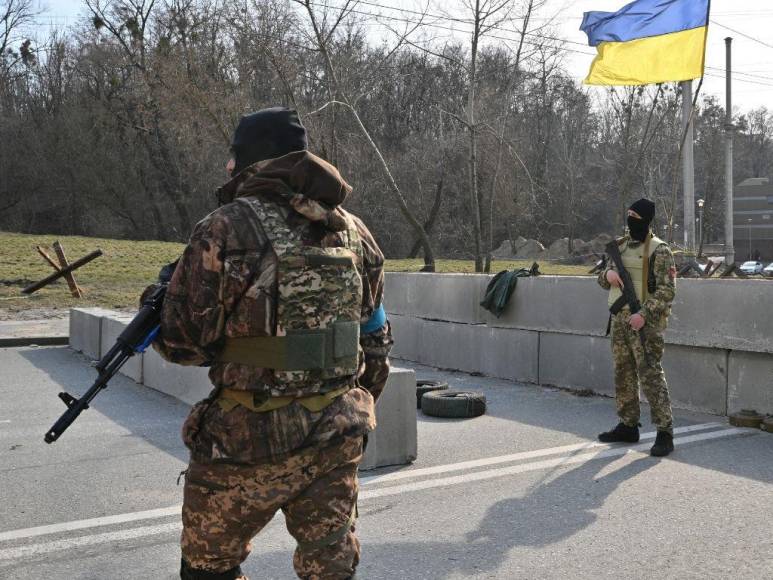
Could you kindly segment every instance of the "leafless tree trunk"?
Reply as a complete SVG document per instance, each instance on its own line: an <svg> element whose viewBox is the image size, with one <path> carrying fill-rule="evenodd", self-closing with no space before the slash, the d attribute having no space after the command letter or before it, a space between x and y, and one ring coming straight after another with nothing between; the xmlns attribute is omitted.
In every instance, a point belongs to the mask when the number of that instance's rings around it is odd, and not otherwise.
<svg viewBox="0 0 773 580"><path fill-rule="evenodd" d="M444 176L442 173L436 185L434 201L427 218L423 226L424 231L429 235L437 219L441 205L443 194ZM418 238L414 243L408 255L409 258L415 258L418 254L422 246L422 241Z"/></svg>
<svg viewBox="0 0 773 580"><path fill-rule="evenodd" d="M476 110L478 105L476 92L478 80L477 71L480 44L486 35L509 20L513 8L514 0L463 0L462 4L470 16L473 28L470 37L470 63L468 69L468 87L465 125L468 131L468 155L470 198L472 211L475 271L483 273L484 265L482 234L482 195L479 187L478 132L479 128Z"/></svg>
<svg viewBox="0 0 773 580"><path fill-rule="evenodd" d="M402 214L420 238L424 252L425 271L435 272L435 261L430 241L424 229L408 206L404 196L400 190L380 149L363 123L356 109L352 104L347 94L340 85L337 78L336 70L329 51L329 43L337 26L341 22L355 2L348 0L340 10L339 16L334 25L326 32L322 31L312 6L311 0L293 0L305 7L313 31L316 44L325 61L330 78L329 82L336 99L330 101L315 112L319 112L331 105L343 106L351 112L362 135L376 155L384 172L388 186L398 204Z"/></svg>
<svg viewBox="0 0 773 580"><path fill-rule="evenodd" d="M494 249L494 217L498 180L504 148L504 140L512 108L512 94L517 90L520 73L521 63L526 35L529 29L531 19L535 6L536 0L528 0L522 20L513 66L513 71L507 89L503 104L503 109L499 122L500 131L497 142L496 163L491 182L491 187L489 201L489 230L488 245L484 270L487 274L491 272L492 253Z"/></svg>

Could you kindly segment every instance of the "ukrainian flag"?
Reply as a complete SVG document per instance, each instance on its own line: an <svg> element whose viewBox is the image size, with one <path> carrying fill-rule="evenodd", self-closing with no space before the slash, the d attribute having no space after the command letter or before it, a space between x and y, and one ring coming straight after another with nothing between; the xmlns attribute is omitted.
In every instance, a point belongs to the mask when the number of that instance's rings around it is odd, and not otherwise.
<svg viewBox="0 0 773 580"><path fill-rule="evenodd" d="M597 47L598 52L585 83L596 85L639 85L695 79L703 75L710 0L637 0L614 12L585 12L580 29L588 35L589 45Z"/></svg>

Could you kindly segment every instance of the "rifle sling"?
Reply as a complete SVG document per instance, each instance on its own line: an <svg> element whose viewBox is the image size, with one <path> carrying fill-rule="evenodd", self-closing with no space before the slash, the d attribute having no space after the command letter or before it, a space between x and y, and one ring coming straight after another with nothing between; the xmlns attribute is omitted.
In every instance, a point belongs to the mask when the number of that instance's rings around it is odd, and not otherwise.
<svg viewBox="0 0 773 580"><path fill-rule="evenodd" d="M652 234L647 234L644 244L642 271L642 303L646 302L648 295L648 286L650 262L650 243L652 239Z"/></svg>
<svg viewBox="0 0 773 580"><path fill-rule="evenodd" d="M617 314L627 305L627 301L624 294L616 300L610 308L610 312L613 316Z"/></svg>

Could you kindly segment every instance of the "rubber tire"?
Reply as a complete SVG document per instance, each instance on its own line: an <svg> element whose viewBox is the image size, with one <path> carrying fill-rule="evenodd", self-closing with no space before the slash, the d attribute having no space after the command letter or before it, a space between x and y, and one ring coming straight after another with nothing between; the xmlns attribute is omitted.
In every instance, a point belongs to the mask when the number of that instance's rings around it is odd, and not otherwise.
<svg viewBox="0 0 773 580"><path fill-rule="evenodd" d="M422 398L421 407L424 414L431 416L449 418L471 418L483 415L486 411L486 398L482 393L450 390L445 390L428 393Z"/></svg>
<svg viewBox="0 0 773 580"><path fill-rule="evenodd" d="M443 390L447 390L449 387L448 383L440 381L428 380L416 380L417 409L421 409L423 395L427 393Z"/></svg>

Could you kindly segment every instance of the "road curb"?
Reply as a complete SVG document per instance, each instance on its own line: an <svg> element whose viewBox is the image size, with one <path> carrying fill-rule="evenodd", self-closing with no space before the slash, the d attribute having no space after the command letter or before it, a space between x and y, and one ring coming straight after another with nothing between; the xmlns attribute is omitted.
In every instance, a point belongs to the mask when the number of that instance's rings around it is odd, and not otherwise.
<svg viewBox="0 0 773 580"><path fill-rule="evenodd" d="M67 345L69 340L69 336L47 336L43 337L0 337L0 348L9 348L36 345L44 346L59 345Z"/></svg>

